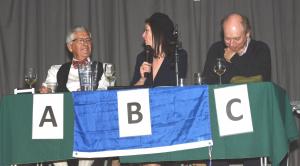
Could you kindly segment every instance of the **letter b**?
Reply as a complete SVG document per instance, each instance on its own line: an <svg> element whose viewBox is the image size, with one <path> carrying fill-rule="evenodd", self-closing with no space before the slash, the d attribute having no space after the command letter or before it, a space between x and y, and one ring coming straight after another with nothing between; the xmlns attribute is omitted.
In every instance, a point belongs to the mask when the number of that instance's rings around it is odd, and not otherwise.
<svg viewBox="0 0 300 166"><path fill-rule="evenodd" d="M128 120L128 122L129 124L138 123L141 121L142 121L143 117L143 114L139 111L141 110L141 106L140 104L136 102L131 102L133 103L127 103ZM135 120L133 119L133 115L136 115L137 117L137 119Z"/></svg>

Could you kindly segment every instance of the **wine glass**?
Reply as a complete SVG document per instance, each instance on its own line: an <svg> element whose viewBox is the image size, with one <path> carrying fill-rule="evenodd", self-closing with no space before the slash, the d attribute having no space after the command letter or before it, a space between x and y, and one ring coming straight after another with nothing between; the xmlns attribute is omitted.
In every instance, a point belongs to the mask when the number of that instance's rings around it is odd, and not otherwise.
<svg viewBox="0 0 300 166"><path fill-rule="evenodd" d="M37 81L37 74L35 69L31 67L26 69L25 78L24 78L26 83L30 88L31 89L33 84Z"/></svg>
<svg viewBox="0 0 300 166"><path fill-rule="evenodd" d="M225 63L223 59L219 58L217 58L216 64L214 66L214 71L219 77L219 84L222 84L222 82L221 78L224 73L225 73L226 69Z"/></svg>
<svg viewBox="0 0 300 166"><path fill-rule="evenodd" d="M115 68L113 64L108 63L105 65L104 74L107 79L109 83L109 86L113 86L111 84L115 79Z"/></svg>

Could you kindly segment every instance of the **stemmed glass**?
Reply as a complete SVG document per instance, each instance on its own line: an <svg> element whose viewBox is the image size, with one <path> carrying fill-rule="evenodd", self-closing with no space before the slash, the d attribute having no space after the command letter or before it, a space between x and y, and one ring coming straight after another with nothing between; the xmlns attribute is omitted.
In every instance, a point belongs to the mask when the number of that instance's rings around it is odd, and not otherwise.
<svg viewBox="0 0 300 166"><path fill-rule="evenodd" d="M214 71L219 77L219 84L222 84L222 80L221 78L224 73L225 73L226 69L225 63L223 59L219 58L217 58L216 64L214 66Z"/></svg>
<svg viewBox="0 0 300 166"><path fill-rule="evenodd" d="M31 89L33 84L37 81L37 74L35 69L31 67L26 69L25 78L24 78L26 83L30 88Z"/></svg>
<svg viewBox="0 0 300 166"><path fill-rule="evenodd" d="M115 68L113 64L107 63L105 66L104 72L105 76L107 79L109 83L109 86L112 86L111 82L112 83L115 79Z"/></svg>

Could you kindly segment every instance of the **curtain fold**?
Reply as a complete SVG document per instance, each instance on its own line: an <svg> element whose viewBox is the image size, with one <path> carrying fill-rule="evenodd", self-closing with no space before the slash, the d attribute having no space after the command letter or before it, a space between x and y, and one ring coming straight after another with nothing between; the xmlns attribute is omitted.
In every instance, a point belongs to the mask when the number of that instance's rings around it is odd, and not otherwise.
<svg viewBox="0 0 300 166"><path fill-rule="evenodd" d="M287 90L292 100L300 100L300 80L298 76L300 57L297 49L300 45L300 11L296 9L300 8L300 2L296 0L288 0L284 1L276 0L246 0L242 1L236 0L226 0L222 1L216 0L154 0L150 1L142 0L101 0L90 0L86 1L78 0L27 0L23 1L12 0L0 2L0 24L1 28L0 35L0 63L1 67L0 76L0 96L10 94L15 87L24 87L23 75L26 67L34 67L38 69L39 80L35 87L38 88L46 76L48 68L53 64L62 64L70 59L65 44L65 35L72 26L79 25L87 26L93 34L93 59L116 64L118 72L117 84L122 85L128 85L132 76L136 56L142 49L142 34L144 27L144 20L155 12L163 12L169 15L178 26L180 39L189 56L188 65L188 75L187 82L191 83L192 73L203 71L207 50L212 43L221 39L220 34L220 20L228 13L237 11L249 17L253 31L252 35L254 39L265 41L271 49L272 61L272 80Z"/></svg>

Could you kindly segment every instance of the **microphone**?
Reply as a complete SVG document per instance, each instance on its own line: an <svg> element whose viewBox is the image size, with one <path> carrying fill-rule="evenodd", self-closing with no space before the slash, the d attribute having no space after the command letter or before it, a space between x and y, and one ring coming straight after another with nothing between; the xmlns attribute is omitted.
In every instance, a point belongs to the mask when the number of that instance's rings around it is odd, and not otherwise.
<svg viewBox="0 0 300 166"><path fill-rule="evenodd" d="M149 45L145 45L145 51L146 55L145 58L145 62L152 63L152 56L153 50L151 46ZM150 77L150 73L149 72L145 72L144 75L147 79L148 78Z"/></svg>
<svg viewBox="0 0 300 166"><path fill-rule="evenodd" d="M178 40L178 26L179 25L175 24L174 29L172 36L173 36L173 40L176 41Z"/></svg>
<svg viewBox="0 0 300 166"><path fill-rule="evenodd" d="M175 24L174 29L172 36L173 38L173 42L175 45L174 51L175 61L175 70L176 82L176 86L179 86L180 84L180 82L178 82L182 79L179 78L179 52L178 54L179 44L180 42L178 40L178 26L179 25Z"/></svg>
<svg viewBox="0 0 300 166"><path fill-rule="evenodd" d="M174 26L174 30L173 30L172 34L171 38L172 36L170 43L170 45L172 45L178 48L182 47L181 46L181 42L177 39L179 38L178 26L176 23Z"/></svg>

